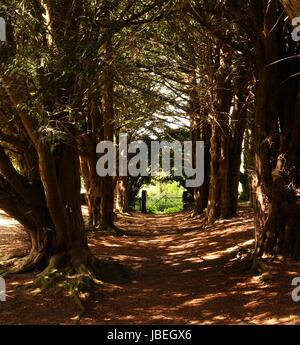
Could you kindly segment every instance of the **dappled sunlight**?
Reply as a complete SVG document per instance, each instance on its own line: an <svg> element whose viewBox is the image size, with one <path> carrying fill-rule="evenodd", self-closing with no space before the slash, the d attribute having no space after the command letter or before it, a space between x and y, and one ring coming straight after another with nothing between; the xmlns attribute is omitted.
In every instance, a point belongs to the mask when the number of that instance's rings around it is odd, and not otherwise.
<svg viewBox="0 0 300 345"><path fill-rule="evenodd" d="M142 257L133 256L119 255L118 255L113 257L117 259L117 260L124 261L132 260L135 261L147 261L147 259Z"/></svg>
<svg viewBox="0 0 300 345"><path fill-rule="evenodd" d="M212 260L217 259L221 257L221 254L216 253L213 253L203 256L203 259L206 260Z"/></svg>
<svg viewBox="0 0 300 345"><path fill-rule="evenodd" d="M12 218L7 215L4 211L0 209L0 224L1 228L3 226L14 226L21 223L19 223L19 222Z"/></svg>
<svg viewBox="0 0 300 345"><path fill-rule="evenodd" d="M99 232L88 232L89 245L93 253L100 258L110 257L120 263L129 273L129 279L113 285L107 285L100 291L95 291L93 298L89 303L89 310L80 322L84 324L102 323L107 324L215 324L232 323L249 324L300 323L298 305L291 300L291 279L298 274L299 264L290 260L285 267L281 259L273 262L272 270L266 275L233 274L226 271L240 250L253 247L253 222L252 213L244 211L231 220L217 222L215 226L204 227L202 219L195 220L188 217L187 213L177 214L173 216L143 215L137 214L118 217L117 225L127 233L122 238ZM9 277L7 283L7 302L3 311L5 318L14 317L14 306L17 302L27 315L26 319L20 316L23 323L36 318L36 312L39 316L39 324L54 323L68 324L77 323L76 306L70 306L70 297L59 293L55 298L54 304L52 294L36 293L32 295L23 288L33 283L33 274ZM1 228L2 233L10 237L2 237L0 241L0 249L11 250L18 241L10 241L12 235L17 239L24 234L18 224L2 212L3 224L16 224L11 228Z"/></svg>
<svg viewBox="0 0 300 345"><path fill-rule="evenodd" d="M6 214L4 211L0 210L0 262L1 260L1 256L8 255L12 253L18 254L23 253L25 254L28 250L29 244L29 238L20 223Z"/></svg>
<svg viewBox="0 0 300 345"><path fill-rule="evenodd" d="M146 259L137 270L132 272L132 283L128 284L122 296L116 295L110 296L103 306L105 315L112 303L118 311L115 316L110 316L110 322L125 323L128 315L125 311L121 311L122 300L126 299L127 306L131 309L130 322L137 324L155 322L166 324L187 323L191 324L236 323L268 323L273 312L273 320L289 320L288 312L280 309L279 301L284 297L289 309L293 309L294 305L288 298L290 292L289 287L290 282L287 274L277 276L286 281L285 290L280 293L275 293L278 285L268 285L251 276L235 275L231 276L223 270L235 257L236 253L243 248L251 248L253 244L253 219L250 211L246 217L244 212L231 220L218 222L214 227L203 227L201 218L197 223L184 214L177 214L173 217L168 217L136 214L131 217L126 217L126 221L119 219L118 224L126 233L126 238L106 238L105 242L117 243L122 245L118 248L112 247L108 248L106 243L102 248L115 258L122 252L127 260L127 265L134 268L140 260L138 253L142 253ZM193 228L189 228L189 224L193 224ZM97 309L92 310L97 315ZM138 258L134 264L134 257ZM252 319L256 313L257 317Z"/></svg>
<svg viewBox="0 0 300 345"><path fill-rule="evenodd" d="M185 307L188 306L197 307L203 304L209 302L207 301L212 300L219 297L225 297L227 296L226 293L220 293L218 294L208 295L203 298L204 297L194 299L184 302L181 306Z"/></svg>
<svg viewBox="0 0 300 345"><path fill-rule="evenodd" d="M108 241L103 241L103 243L102 241L103 245L110 247L119 247L122 245L118 244L113 244Z"/></svg>
<svg viewBox="0 0 300 345"><path fill-rule="evenodd" d="M249 240L232 247L228 248L225 250L224 251L224 252L229 253L236 251L243 247L246 247L254 245L255 241L254 239L250 240Z"/></svg>
<svg viewBox="0 0 300 345"><path fill-rule="evenodd" d="M187 258L182 260L182 262L198 263L202 263L204 261L202 260L206 260L203 258L194 257L192 258Z"/></svg>

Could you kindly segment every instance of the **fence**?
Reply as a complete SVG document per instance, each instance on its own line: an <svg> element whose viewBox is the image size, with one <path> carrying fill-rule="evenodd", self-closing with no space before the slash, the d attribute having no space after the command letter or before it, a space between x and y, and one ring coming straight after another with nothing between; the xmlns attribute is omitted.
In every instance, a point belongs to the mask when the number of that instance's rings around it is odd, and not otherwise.
<svg viewBox="0 0 300 345"><path fill-rule="evenodd" d="M144 212L148 211L153 212L163 212L166 210L175 211L173 212L182 210L183 206L183 199L184 198L175 196L163 195L164 196L152 197L154 196L149 197L148 195L143 202L143 198L136 198L135 203L135 210L141 211Z"/></svg>

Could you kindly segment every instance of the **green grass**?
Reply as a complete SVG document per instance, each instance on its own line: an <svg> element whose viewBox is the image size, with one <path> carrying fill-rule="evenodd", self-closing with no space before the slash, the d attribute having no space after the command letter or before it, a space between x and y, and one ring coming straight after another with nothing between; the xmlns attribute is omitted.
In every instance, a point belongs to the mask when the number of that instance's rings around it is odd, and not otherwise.
<svg viewBox="0 0 300 345"><path fill-rule="evenodd" d="M141 187L140 195L142 190L147 190L147 211L151 213L160 214L167 214L179 212L183 209L182 195L184 188L180 186L178 182L173 182L163 183L155 180L152 184Z"/></svg>

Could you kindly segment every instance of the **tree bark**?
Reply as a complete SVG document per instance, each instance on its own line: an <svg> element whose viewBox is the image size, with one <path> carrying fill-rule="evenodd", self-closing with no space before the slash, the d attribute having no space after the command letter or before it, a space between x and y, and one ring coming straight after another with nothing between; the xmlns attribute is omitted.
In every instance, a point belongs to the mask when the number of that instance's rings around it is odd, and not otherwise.
<svg viewBox="0 0 300 345"><path fill-rule="evenodd" d="M282 64L271 64L274 62L294 54L294 43L289 41L288 46L281 38L284 22L278 19L278 9L277 4L264 1L264 22L262 26L262 33L256 49L257 57L256 73L257 77L256 106L255 118L256 124L256 173L254 181L255 204L256 257L265 254L284 254L295 257L300 257L299 214L299 206L297 202L297 189L299 185L299 149L300 143L299 139L300 109L299 96L300 87L299 78L289 78L298 72L300 66L298 61L292 61L283 60ZM285 100L284 104L281 99Z"/></svg>
<svg viewBox="0 0 300 345"><path fill-rule="evenodd" d="M114 88L113 75L113 71L111 67L113 56L112 47L112 43L109 39L104 46L105 64L102 81L102 102L101 102L103 117L103 132L104 140L114 142L114 111L113 94ZM114 183L113 176L106 176L102 178L101 185L101 223L103 228L107 227L112 228L114 227L114 215L113 211L114 205Z"/></svg>
<svg viewBox="0 0 300 345"><path fill-rule="evenodd" d="M96 141L90 136L85 136L82 140L82 146L85 152L80 154L80 160L81 176L83 177L84 183L86 190L86 202L88 209L89 218L88 223L89 227L94 229L99 228L101 223L100 221L101 213L100 215L101 193L101 181L100 177L96 174L96 166L97 158L95 150L96 145Z"/></svg>
<svg viewBox="0 0 300 345"><path fill-rule="evenodd" d="M240 175L241 157L243 149L243 141L247 123L248 107L248 98L249 94L247 88L250 79L249 77L249 73L244 70L244 66L241 66L238 70L238 74L235 78L234 83L234 103L233 112L231 118L231 131L229 147L229 161L228 182L229 187L228 191L229 193L228 197L229 203L226 217L234 216L236 215L238 206L238 191L240 179Z"/></svg>
<svg viewBox="0 0 300 345"><path fill-rule="evenodd" d="M209 196L207 214L208 222L211 223L222 217L227 218L229 215L229 191L228 180L229 158L229 117L232 98L232 84L231 80L228 76L228 59L220 49L216 49L214 58L217 70L214 82L215 87L213 91L212 101L213 105L212 121L211 126L212 132L210 144L210 179Z"/></svg>
<svg viewBox="0 0 300 345"><path fill-rule="evenodd" d="M210 155L210 144L209 140L210 136L210 127L207 115L204 115L206 111L202 111L200 104L200 97L198 92L198 88L196 75L195 71L196 67L194 64L194 73L189 76L190 88L191 88L189 96L189 112L191 125L190 128L190 135L191 141L195 144L196 141L204 141L204 148L205 152L204 155L205 159L204 164L204 176L205 174L204 182L201 187L197 187L193 188L194 200L194 207L193 214L198 215L202 214L207 207L209 190L209 177ZM195 157L196 159L195 151L195 147L194 145L193 154L193 164L195 168Z"/></svg>
<svg viewBox="0 0 300 345"><path fill-rule="evenodd" d="M10 200L13 201L14 196L24 202L23 207L17 203L16 207L12 207L11 202L2 202L7 210L25 225L31 238L32 245L30 253L15 269L20 271L33 269L48 265L48 268L69 267L75 272L81 271L83 267L88 267L94 259L88 249L81 211L80 193L79 156L77 149L76 130L71 123L64 127L64 133L68 136L67 140L60 140L53 144L40 130L39 122L33 115L21 110L18 105L24 103L12 91L8 82L2 78L2 83L6 91L11 108L18 114L20 121L20 126L26 134L29 144L36 153L39 178L35 184L27 178L17 172L4 152L0 150L0 171L7 179L11 191ZM78 43L79 21L82 8L82 3L63 2L57 3L45 1L43 5L50 16L52 41L47 43L54 56L60 61L62 55L66 66L74 62L73 57L74 50ZM43 76L48 71L56 81L55 88L51 90L51 95L45 91L41 100L41 113L46 114L51 113L57 124L69 116L63 111L55 113L57 109L65 109L76 84L74 73L67 73L63 78L60 74L56 79L55 72L42 70L39 79L41 89L48 90L49 85ZM25 216L21 214L23 208ZM29 97L26 93L23 97ZM5 187L2 192L6 193Z"/></svg>
<svg viewBox="0 0 300 345"><path fill-rule="evenodd" d="M129 212L129 192L128 179L127 175L122 177L118 177L118 179L116 185L116 207L115 207L118 212L124 213Z"/></svg>

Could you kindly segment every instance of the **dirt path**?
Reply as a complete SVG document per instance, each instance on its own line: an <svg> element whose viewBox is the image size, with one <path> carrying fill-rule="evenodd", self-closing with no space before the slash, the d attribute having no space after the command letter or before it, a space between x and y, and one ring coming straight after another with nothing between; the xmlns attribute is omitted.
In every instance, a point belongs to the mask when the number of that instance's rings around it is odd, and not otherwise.
<svg viewBox="0 0 300 345"><path fill-rule="evenodd" d="M242 274L229 273L227 269L236 258L238 252L253 244L253 221L251 212L246 208L240 210L238 217L228 221L221 221L212 227L204 228L201 220L189 219L187 213L166 216L138 215L123 217L117 223L127 234L123 237L104 236L98 233L91 234L89 241L91 248L96 254L112 257L127 267L131 273L129 281L120 283L114 288L106 289L102 292L96 293L95 297L89 304L88 313L81 319L80 324L165 324L242 323L246 324L281 323L300 323L300 303L294 303L291 299L291 279L299 274L299 262L276 260L270 266L268 274L261 277ZM0 303L0 324L21 323L31 323L48 324L64 323L68 324L76 322L77 307L71 298L60 294L54 295L48 292L33 296L23 287L33 279L31 275L9 276L7 283L9 296L6 302ZM11 245L21 248L22 244L21 228L2 213L0 217L1 224L0 233L0 254L5 252Z"/></svg>

